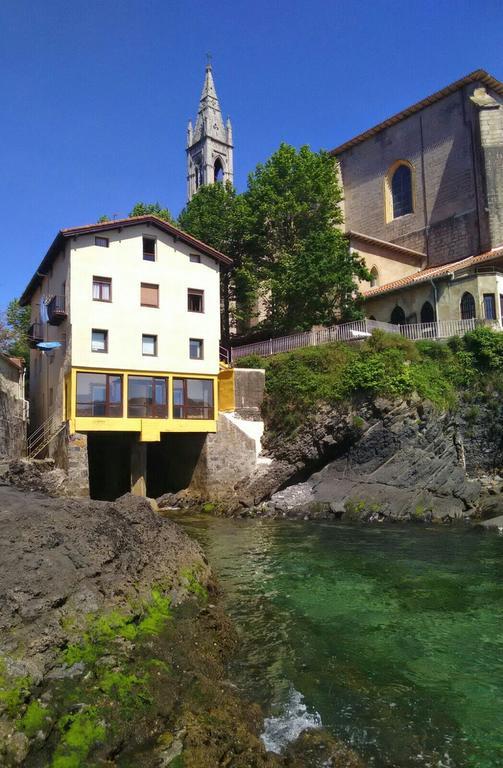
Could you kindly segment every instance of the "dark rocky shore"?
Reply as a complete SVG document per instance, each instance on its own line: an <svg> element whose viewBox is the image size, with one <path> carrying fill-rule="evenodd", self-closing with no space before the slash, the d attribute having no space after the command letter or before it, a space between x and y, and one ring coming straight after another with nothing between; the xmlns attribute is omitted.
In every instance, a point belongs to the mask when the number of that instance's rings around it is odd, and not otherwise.
<svg viewBox="0 0 503 768"><path fill-rule="evenodd" d="M0 765L33 768L77 768L87 766L210 768L219 766L296 768L322 766L357 768L363 764L358 756L322 731L306 732L281 755L267 753L260 739L264 718L259 708L242 697L225 672L239 641L233 628L219 606L218 591L202 549L176 524L160 515L155 502L126 495L114 503L52 498L31 488L52 484L51 468L14 464L5 475L0 497ZM7 478L16 479L23 490L7 484Z"/></svg>

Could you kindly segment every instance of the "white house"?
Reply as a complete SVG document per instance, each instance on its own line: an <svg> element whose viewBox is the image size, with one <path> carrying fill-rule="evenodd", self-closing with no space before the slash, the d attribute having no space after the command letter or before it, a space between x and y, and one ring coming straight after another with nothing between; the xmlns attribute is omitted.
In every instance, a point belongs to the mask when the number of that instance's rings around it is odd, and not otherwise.
<svg viewBox="0 0 503 768"><path fill-rule="evenodd" d="M149 215L60 230L23 294L20 303L31 306L31 363L30 394L32 431L38 428L49 442L49 453L58 456L63 440L56 440L56 433L87 435L91 491L94 483L102 488L103 457L107 457L108 479L113 473L111 456L116 455L116 481L106 496L127 488L126 476L132 466L132 485L144 490L148 458L147 443L159 443L166 433L207 433L217 431L220 320L219 267L232 263L228 257L153 215Z"/></svg>

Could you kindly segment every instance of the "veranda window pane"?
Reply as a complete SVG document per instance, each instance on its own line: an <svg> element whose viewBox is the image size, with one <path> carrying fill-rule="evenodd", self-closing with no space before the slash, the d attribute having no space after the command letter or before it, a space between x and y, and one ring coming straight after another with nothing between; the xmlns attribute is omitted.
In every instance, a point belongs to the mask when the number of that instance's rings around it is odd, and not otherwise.
<svg viewBox="0 0 503 768"><path fill-rule="evenodd" d="M130 376L128 380L128 416L134 418L167 418L166 380L161 378L141 377L132 377Z"/></svg>
<svg viewBox="0 0 503 768"><path fill-rule="evenodd" d="M96 416L100 417L107 416L122 416L122 377L96 373L77 373L77 395L76 410L77 416Z"/></svg>
<svg viewBox="0 0 503 768"><path fill-rule="evenodd" d="M196 419L214 419L213 398L213 381L201 379L174 379L173 386L173 409L175 418Z"/></svg>

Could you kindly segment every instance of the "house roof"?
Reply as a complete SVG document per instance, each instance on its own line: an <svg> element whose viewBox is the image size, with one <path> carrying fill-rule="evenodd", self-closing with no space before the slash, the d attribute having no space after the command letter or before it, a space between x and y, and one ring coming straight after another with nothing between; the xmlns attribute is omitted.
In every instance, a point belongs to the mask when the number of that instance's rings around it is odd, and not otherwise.
<svg viewBox="0 0 503 768"><path fill-rule="evenodd" d="M19 357L12 357L0 352L0 357L15 368L21 370L24 368L25 362L23 358Z"/></svg>
<svg viewBox="0 0 503 768"><path fill-rule="evenodd" d="M433 279L442 277L452 273L458 272L473 266L503 257L503 245L501 245L491 251L454 262L451 262L440 266L432 267L419 271L413 274L383 285L374 287L362 292L363 298L368 299L380 295L403 289L408 289L420 283L427 282Z"/></svg>
<svg viewBox="0 0 503 768"><path fill-rule="evenodd" d="M387 241L381 240L377 238L354 231L350 231L346 233L349 237L367 244L381 247L396 253L399 253L421 259L426 259L426 255L424 253Z"/></svg>
<svg viewBox="0 0 503 768"><path fill-rule="evenodd" d="M426 107L438 101L469 84L473 82L480 82L487 86L497 93L503 96L503 83L492 76L483 69L479 69L471 73L427 97L389 118L340 145L328 153L332 155L338 155L389 127L412 115Z"/></svg>
<svg viewBox="0 0 503 768"><path fill-rule="evenodd" d="M80 235L125 228L139 224L149 224L162 230L173 236L174 240L180 240L188 245L226 265L232 264L232 259L194 237L152 214L125 218L106 222L98 223L63 229L59 231L35 273L28 284L20 299L20 304L23 306L29 303L31 297L62 248L66 240Z"/></svg>

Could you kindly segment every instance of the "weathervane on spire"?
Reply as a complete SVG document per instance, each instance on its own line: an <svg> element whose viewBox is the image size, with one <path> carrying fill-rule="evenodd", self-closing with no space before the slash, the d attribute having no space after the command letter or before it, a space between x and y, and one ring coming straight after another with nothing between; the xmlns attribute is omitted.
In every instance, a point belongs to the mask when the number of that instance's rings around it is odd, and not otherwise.
<svg viewBox="0 0 503 768"><path fill-rule="evenodd" d="M207 62L206 66L207 68L211 68L212 66L212 54L208 52L209 53L206 53Z"/></svg>

